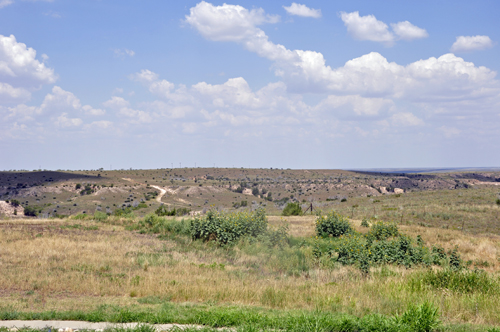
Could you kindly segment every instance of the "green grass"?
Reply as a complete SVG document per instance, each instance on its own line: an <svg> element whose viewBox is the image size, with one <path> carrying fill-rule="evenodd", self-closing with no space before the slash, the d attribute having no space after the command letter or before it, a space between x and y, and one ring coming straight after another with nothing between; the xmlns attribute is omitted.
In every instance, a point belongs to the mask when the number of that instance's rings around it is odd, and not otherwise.
<svg viewBox="0 0 500 332"><path fill-rule="evenodd" d="M152 331L152 327L146 324L165 324L169 323L202 325L206 327L206 331L212 331L216 328L234 328L238 331L323 331L355 332L370 331L414 331L418 332L435 331L494 331L492 327L464 325L451 325L441 323L437 309L432 303L423 303L419 305L411 305L399 315L389 316L374 314L365 315L361 317L345 314L335 314L319 311L289 310L280 310L238 306L215 306L208 304L199 305L170 303L160 299L151 297L137 300L143 305L124 307L103 305L93 310L86 311L38 312L20 312L12 311L7 308L0 308L0 320L72 320L96 322L124 323L133 322L143 323L132 329L111 328L108 332L147 332Z"/></svg>

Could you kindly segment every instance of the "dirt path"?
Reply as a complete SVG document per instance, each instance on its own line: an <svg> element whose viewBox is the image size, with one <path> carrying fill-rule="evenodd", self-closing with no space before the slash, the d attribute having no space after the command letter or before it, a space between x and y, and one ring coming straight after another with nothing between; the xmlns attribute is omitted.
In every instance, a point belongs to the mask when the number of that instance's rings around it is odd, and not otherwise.
<svg viewBox="0 0 500 332"><path fill-rule="evenodd" d="M156 197L156 201L160 202L158 203L163 203L161 200L164 195L168 192L171 195L177 195L177 193L175 190L168 188L168 187L164 189L158 186L154 185L149 185L159 191L160 191L160 194ZM171 197L175 200L179 202L187 205L191 204L190 202L178 197ZM145 185L129 178L121 178L124 180L142 185ZM164 203L169 205L171 205L168 203Z"/></svg>
<svg viewBox="0 0 500 332"><path fill-rule="evenodd" d="M43 329L49 327L56 331L60 329L65 331L86 330L102 331L109 327L128 328L134 328L140 323L109 323L105 322L97 323L93 323L82 321L49 321L35 320L31 321L11 320L9 321L0 321L0 327L10 328L14 331L21 328L26 327L34 329ZM183 330L194 327L201 330L202 326L196 325L166 324L150 324L155 327L157 331L164 331L175 330L173 331Z"/></svg>
<svg viewBox="0 0 500 332"><path fill-rule="evenodd" d="M149 185L152 187L160 191L160 194L156 197L156 201L159 201L157 202L162 203L161 200L162 197L166 194L166 190L161 188L161 187L154 185Z"/></svg>

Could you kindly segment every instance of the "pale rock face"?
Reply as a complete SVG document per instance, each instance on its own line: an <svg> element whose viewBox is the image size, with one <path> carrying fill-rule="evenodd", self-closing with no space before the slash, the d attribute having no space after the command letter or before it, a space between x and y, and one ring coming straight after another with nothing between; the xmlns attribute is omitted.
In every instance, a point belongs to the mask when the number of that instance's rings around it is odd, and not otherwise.
<svg viewBox="0 0 500 332"><path fill-rule="evenodd" d="M382 187L382 186L379 188L381 193L383 194L388 193L386 187Z"/></svg>
<svg viewBox="0 0 500 332"><path fill-rule="evenodd" d="M395 194L400 194L404 193L404 190L400 188L395 188L394 191Z"/></svg>

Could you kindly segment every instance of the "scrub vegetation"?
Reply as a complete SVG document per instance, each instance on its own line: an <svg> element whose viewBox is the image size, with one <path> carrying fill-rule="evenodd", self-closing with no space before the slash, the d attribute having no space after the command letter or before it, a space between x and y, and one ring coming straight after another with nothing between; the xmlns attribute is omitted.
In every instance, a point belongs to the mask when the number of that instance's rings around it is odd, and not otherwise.
<svg viewBox="0 0 500 332"><path fill-rule="evenodd" d="M495 219L472 232L472 223L462 220L463 228L445 226L454 223L450 220L435 226L413 220L381 217L368 212L361 203L342 208L340 200L329 209L317 210L311 215L279 216L262 204L250 204L236 208L210 207L192 216L178 216L178 208L151 204L155 198L121 209L122 213L110 213L103 209L60 218L11 217L0 220L0 319L55 319L124 322L197 324L206 326L209 331L215 328L234 328L239 331L471 331L496 331L494 326L500 325L500 236L495 233ZM389 207L393 202L414 202L417 210L419 200L442 206L454 206L457 195L441 195L435 190L430 197L427 191L399 196L395 194L378 196ZM497 195L492 188L463 191L468 195ZM494 198L480 208L494 214L499 208ZM94 195L75 192L80 198ZM144 188L146 196L152 188ZM150 212L140 216L142 209Z"/></svg>

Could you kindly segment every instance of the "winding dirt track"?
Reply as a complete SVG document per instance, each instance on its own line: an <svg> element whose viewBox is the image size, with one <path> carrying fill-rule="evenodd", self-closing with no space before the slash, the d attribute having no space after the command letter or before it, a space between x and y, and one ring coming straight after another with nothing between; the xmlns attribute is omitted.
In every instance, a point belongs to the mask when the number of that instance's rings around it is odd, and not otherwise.
<svg viewBox="0 0 500 332"><path fill-rule="evenodd" d="M150 186L160 191L160 194L156 197L156 201L160 202L161 204L161 198L166 194L166 190L160 187L155 185L152 185Z"/></svg>

